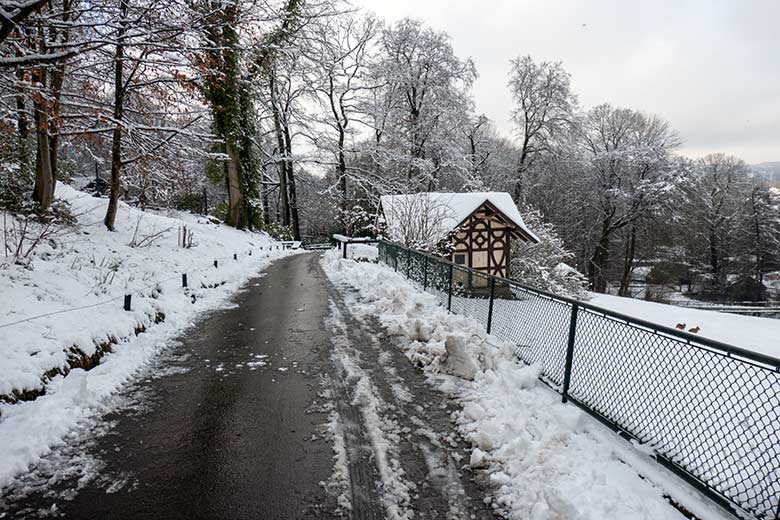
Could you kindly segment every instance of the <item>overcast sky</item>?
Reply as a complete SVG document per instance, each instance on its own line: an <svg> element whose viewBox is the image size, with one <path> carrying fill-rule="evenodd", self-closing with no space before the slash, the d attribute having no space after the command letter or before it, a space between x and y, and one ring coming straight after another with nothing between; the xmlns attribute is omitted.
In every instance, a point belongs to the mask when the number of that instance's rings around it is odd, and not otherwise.
<svg viewBox="0 0 780 520"><path fill-rule="evenodd" d="M780 160L780 0L682 1L592 0L353 0L354 4L376 13L383 19L393 21L407 16L420 18L434 28L449 33L459 58L472 57L480 75L474 90L477 109L495 121L501 132L512 132L508 116L512 104L506 85L509 59L529 53L535 60L560 60L571 75L573 89L585 109L604 102L659 114L671 122L684 141L682 152L695 157L716 151L737 155L750 163Z"/></svg>

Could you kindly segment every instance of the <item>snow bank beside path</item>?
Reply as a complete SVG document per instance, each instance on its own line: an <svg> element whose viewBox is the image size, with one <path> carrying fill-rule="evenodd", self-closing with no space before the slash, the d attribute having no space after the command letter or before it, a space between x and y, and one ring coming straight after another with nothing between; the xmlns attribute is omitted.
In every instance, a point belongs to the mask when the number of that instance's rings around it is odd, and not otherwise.
<svg viewBox="0 0 780 520"><path fill-rule="evenodd" d="M68 200L74 212L81 215L79 226L37 249L29 267L4 264L0 267L0 396L16 390L46 392L34 400L0 405L0 490L47 454L84 420L106 410L106 397L116 391L194 321L200 313L224 305L234 292L276 258L292 253L269 249L273 242L267 235L239 231L187 213L155 214L120 205L117 232L108 232L101 222L107 200L94 198L64 185L57 186L58 197ZM104 344L111 348L91 371L71 367L75 347L82 355L95 356ZM179 248L176 234L184 224L193 234L193 248ZM148 247L129 247L132 238L162 232L160 238ZM93 307L1 327L29 317L92 304ZM125 292L133 294L131 313L121 309ZM188 273L188 289L181 288L181 273ZM164 322L155 321L164 314Z"/></svg>
<svg viewBox="0 0 780 520"><path fill-rule="evenodd" d="M658 324L673 328L678 324L685 324L686 330L698 327L700 336L730 344L737 347L780 358L780 319L745 316L706 310L692 309L605 294L592 293L591 304Z"/></svg>
<svg viewBox="0 0 780 520"><path fill-rule="evenodd" d="M66 370L73 358L93 356L99 349L131 336L162 318L192 307L192 302L207 296L210 287L228 282L241 281L256 271L273 241L265 234L251 233L212 223L205 218L182 212L172 212L167 215L144 212L121 203L115 232L108 232L102 222L108 200L92 197L60 183L56 195L68 202L80 221L74 228L62 228L52 240L41 243L35 250L29 266L16 265L0 259L0 396L18 392L41 391L46 382L45 373ZM185 226L192 237L192 248L180 248L178 235ZM23 321L28 318L85 306L94 307ZM132 312L123 311L123 296L132 294ZM188 290L181 287L181 273L188 274ZM218 268L214 268L213 261L218 259Z"/></svg>
<svg viewBox="0 0 780 520"><path fill-rule="evenodd" d="M337 286L354 288L360 292L361 300L354 310L357 314L376 315L388 330L402 337L407 357L428 372L433 383L456 396L463 408L456 418L460 431L474 446L469 466L475 471L486 470L497 490L492 502L495 509L514 519L643 519L652 520L685 518L664 496L669 496L702 519L731 518L657 464L642 450L633 448L576 407L562 404L560 396L538 381L539 367L522 365L512 357L512 346L484 333L481 326L469 318L452 314L437 305L435 297L419 290L400 275L382 265L342 260L332 251L321 260L326 272Z"/></svg>

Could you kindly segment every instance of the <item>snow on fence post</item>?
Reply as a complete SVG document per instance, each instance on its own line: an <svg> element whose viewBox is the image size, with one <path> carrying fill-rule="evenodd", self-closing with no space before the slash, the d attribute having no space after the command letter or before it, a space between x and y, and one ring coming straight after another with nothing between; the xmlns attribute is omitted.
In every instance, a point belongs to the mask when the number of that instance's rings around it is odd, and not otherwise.
<svg viewBox="0 0 780 520"><path fill-rule="evenodd" d="M576 331L576 326L579 304L573 302L568 336L568 340L565 363L565 368L562 392L562 402L565 403L568 401L568 392L570 385L571 374Z"/></svg>
<svg viewBox="0 0 780 520"><path fill-rule="evenodd" d="M449 313L451 311L452 297L452 292L453 270L453 264L449 263L449 269L448 292L448 298L447 309Z"/></svg>
<svg viewBox="0 0 780 520"><path fill-rule="evenodd" d="M488 335L491 333L492 321L494 302L495 277L491 275L490 282L489 304L486 331Z"/></svg>
<svg viewBox="0 0 780 520"><path fill-rule="evenodd" d="M181 277L182 279L182 287L186 288L188 285L187 279L187 275L186 273L182 273Z"/></svg>
<svg viewBox="0 0 780 520"><path fill-rule="evenodd" d="M125 311L130 311L131 309L131 296L130 294L126 294L125 296L124 294L124 305L123 307Z"/></svg>

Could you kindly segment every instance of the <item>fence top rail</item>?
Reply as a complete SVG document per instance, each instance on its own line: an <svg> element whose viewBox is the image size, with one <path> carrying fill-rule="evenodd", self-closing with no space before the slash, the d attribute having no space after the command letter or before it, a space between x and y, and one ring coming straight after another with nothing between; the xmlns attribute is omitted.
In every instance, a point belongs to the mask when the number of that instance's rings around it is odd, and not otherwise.
<svg viewBox="0 0 780 520"><path fill-rule="evenodd" d="M381 241L375 238L367 237L352 237L339 234L333 234L332 237L335 241L348 244L363 243L377 243Z"/></svg>
<svg viewBox="0 0 780 520"><path fill-rule="evenodd" d="M488 276L500 282L546 298L578 306L592 312L616 319L630 325L636 325L684 341L694 347L715 350L730 357L735 356L754 362L769 366L780 373L780 358L752 351L723 342L698 335L628 315L572 298L558 295L526 285L516 281L492 275L467 267L453 263L447 259L427 252L412 250L405 246L379 238L376 242L401 249L411 251L417 255L426 256L436 261L450 265L460 270L473 272L481 276Z"/></svg>

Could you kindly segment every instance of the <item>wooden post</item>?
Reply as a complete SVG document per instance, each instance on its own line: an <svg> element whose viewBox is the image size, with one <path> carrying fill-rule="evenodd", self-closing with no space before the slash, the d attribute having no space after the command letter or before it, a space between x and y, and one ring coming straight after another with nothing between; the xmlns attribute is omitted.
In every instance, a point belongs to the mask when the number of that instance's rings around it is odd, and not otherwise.
<svg viewBox="0 0 780 520"><path fill-rule="evenodd" d="M124 297L124 307L123 307L125 311L130 311L131 309L131 295L127 293Z"/></svg>
<svg viewBox="0 0 780 520"><path fill-rule="evenodd" d="M233 256L234 260L237 260L237 255L235 252Z"/></svg>
<svg viewBox="0 0 780 520"><path fill-rule="evenodd" d="M214 260L213 264L215 268L218 268L218 260Z"/></svg>
<svg viewBox="0 0 780 520"><path fill-rule="evenodd" d="M187 275L186 273L182 273L182 287L186 288L188 285L187 279Z"/></svg>

